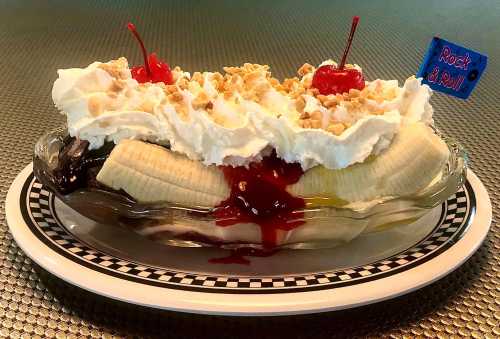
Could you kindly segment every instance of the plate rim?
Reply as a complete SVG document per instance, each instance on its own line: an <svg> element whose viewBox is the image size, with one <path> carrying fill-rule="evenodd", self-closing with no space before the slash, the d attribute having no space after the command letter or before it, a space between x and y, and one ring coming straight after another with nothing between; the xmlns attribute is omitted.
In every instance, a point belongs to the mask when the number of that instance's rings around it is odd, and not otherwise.
<svg viewBox="0 0 500 339"><path fill-rule="evenodd" d="M435 257L408 270L386 277L360 284L323 290L272 294L220 294L172 289L147 285L114 277L83 266L53 251L33 234L22 217L19 199L24 182L32 171L32 162L20 172L10 186L5 203L7 224L14 239L23 252L35 262L51 273L69 283L99 295L129 303L167 310L206 314L229 315L285 315L324 312L361 306L393 298L419 289L443 277L460 266L477 250L484 240L491 226L492 214L491 202L485 187L472 171L468 170L467 177L476 197L476 205L472 222L462 236L455 244Z"/></svg>

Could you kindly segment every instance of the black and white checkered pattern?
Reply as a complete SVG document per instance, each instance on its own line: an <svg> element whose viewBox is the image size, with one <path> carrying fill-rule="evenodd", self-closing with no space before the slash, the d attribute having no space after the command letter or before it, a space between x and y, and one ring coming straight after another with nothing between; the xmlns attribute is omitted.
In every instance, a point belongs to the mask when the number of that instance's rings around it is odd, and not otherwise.
<svg viewBox="0 0 500 339"><path fill-rule="evenodd" d="M395 273L408 266L412 266L450 241L462 228L466 227L467 216L471 210L467 192L462 188L445 202L446 213L441 223L428 237L418 244L404 252L368 265L329 272L322 272L309 275L274 277L220 277L165 270L157 267L144 266L109 255L88 247L81 243L68 232L64 226L59 224L52 211L53 207L53 198L51 193L35 180L28 191L28 213L38 228L49 241L55 244L66 253L99 267L101 272L105 270L124 277L133 277L146 284L153 281L157 285L162 282L166 287L174 285L178 286L199 287L201 291L208 288L223 290L256 290L291 289L315 287L321 285L344 286L350 283L354 284L367 279L374 279L377 275Z"/></svg>

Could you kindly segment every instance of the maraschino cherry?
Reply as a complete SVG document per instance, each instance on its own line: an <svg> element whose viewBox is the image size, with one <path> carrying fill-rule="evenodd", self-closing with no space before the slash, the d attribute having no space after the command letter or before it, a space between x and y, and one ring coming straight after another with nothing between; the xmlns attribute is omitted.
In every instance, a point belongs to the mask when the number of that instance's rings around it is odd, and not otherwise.
<svg viewBox="0 0 500 339"><path fill-rule="evenodd" d="M312 86L319 90L320 94L325 95L349 92L350 89L355 89L362 90L365 86L364 78L361 72L354 68L344 69L346 59L350 49L355 31L359 21L359 17L354 15L351 28L346 47L343 54L340 64L336 67L333 65L323 65L316 70L312 81Z"/></svg>
<svg viewBox="0 0 500 339"><path fill-rule="evenodd" d="M142 40L136 29L135 25L129 22L127 26L132 33L135 37L139 43L143 54L144 60L144 66L134 66L131 71L132 77L140 83L153 82L153 83L162 82L166 84L173 84L173 78L172 73L168 64L158 59L156 53L151 53L148 58L148 55Z"/></svg>

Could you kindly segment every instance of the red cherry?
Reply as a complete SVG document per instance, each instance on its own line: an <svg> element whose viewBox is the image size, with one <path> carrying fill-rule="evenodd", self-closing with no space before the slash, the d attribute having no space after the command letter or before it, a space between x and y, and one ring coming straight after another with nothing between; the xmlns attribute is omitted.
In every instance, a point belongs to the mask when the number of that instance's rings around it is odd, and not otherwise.
<svg viewBox="0 0 500 339"><path fill-rule="evenodd" d="M144 60L144 66L134 66L131 71L132 77L140 83L151 82L155 83L159 82L163 82L166 84L173 84L173 77L172 73L168 64L163 62L159 59L155 53L151 53L148 58L144 44L135 27L132 23L128 23L127 27L133 34L139 43L143 54Z"/></svg>
<svg viewBox="0 0 500 339"><path fill-rule="evenodd" d="M349 92L350 89L355 89L362 90L365 86L364 78L361 72L355 69L344 69L345 62L351 46L355 30L359 21L359 16L354 16L352 22L352 24L346 47L343 54L340 64L336 67L332 65L325 65L318 68L315 72L311 85L319 90L320 94L325 95Z"/></svg>
<svg viewBox="0 0 500 339"><path fill-rule="evenodd" d="M323 65L316 70L311 85L319 90L320 94L325 95L349 92L350 89L355 89L362 90L365 86L363 74L356 69L344 69L340 70L332 65Z"/></svg>
<svg viewBox="0 0 500 339"><path fill-rule="evenodd" d="M151 53L148 58L148 64L152 75L148 75L146 67L142 66L134 66L131 71L132 77L140 83L151 82L155 83L159 82L163 82L166 84L173 84L173 77L172 73L168 64L163 62L158 59L156 53Z"/></svg>

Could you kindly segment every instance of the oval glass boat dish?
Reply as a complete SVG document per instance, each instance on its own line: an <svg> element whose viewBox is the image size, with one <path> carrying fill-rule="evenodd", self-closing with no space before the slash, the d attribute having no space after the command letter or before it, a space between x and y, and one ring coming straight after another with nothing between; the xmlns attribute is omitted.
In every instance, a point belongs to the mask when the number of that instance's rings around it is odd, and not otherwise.
<svg viewBox="0 0 500 339"><path fill-rule="evenodd" d="M214 214L216 208L210 208L166 203L156 204L146 204L138 203L124 192L111 190L98 184L92 185L64 194L54 180L56 169L60 160L59 154L67 144L69 138L65 128L59 128L41 137L35 146L34 161L34 173L38 180L45 186L52 190L61 201L84 216L100 223L118 225L158 242L170 245L195 247L206 246L214 246L231 249L242 248L270 248L262 242L265 226L249 223L239 223L228 226L220 226ZM292 211L293 220L288 221L300 226L275 230L276 241L272 248L323 248L332 247L351 240L363 233L380 231L417 220L457 191L464 181L466 172L466 153L458 143L441 135L449 150L449 157L439 173L429 185L413 195L381 197L369 202L350 203L344 206L334 199L326 199L312 208L305 198L305 208ZM109 153L110 148L102 154L97 154L95 160L102 163ZM95 177L88 179L95 182Z"/></svg>

